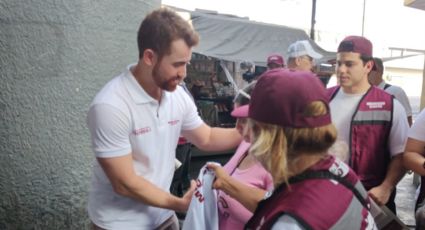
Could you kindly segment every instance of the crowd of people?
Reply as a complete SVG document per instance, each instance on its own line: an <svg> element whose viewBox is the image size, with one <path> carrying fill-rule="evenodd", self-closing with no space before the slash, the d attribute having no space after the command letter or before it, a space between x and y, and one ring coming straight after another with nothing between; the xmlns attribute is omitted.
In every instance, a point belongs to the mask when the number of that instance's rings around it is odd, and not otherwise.
<svg viewBox="0 0 425 230"><path fill-rule="evenodd" d="M184 213L195 207L194 200L202 205L212 202L216 205L203 207L202 211L190 210L204 218L210 227L197 226L197 221L183 222L185 229L375 229L383 227L375 217L385 205L392 213L397 214L395 202L397 184L409 169L425 177L425 110L412 122L410 106L403 89L389 85L382 80L383 68L382 60L373 56L373 45L366 37L348 36L342 40L337 48L335 72L338 80L338 86L326 88L314 72L315 62L322 57L306 39L289 45L286 64L282 55L273 52L267 59L267 71L238 92L234 100L234 109L231 115L237 119L235 128L210 127L203 122L190 95L181 84L187 74L186 69L192 55L192 50L199 42L199 36L190 24L169 8L161 8L148 14L142 22L137 35L139 58L136 64L129 65L125 71L111 80L98 92L89 108L87 123L91 136L95 160L88 202L88 212L93 229L181 229L176 213ZM175 158L184 155L184 162L192 145L207 151L236 150L231 159L223 166L209 163L199 177L212 173L215 178L207 189L216 191L213 196L206 196L198 189L204 185L202 178L190 183L186 175L183 187L171 189L179 192L169 192L175 169ZM421 185L416 207L417 229L425 228L425 185Z"/></svg>

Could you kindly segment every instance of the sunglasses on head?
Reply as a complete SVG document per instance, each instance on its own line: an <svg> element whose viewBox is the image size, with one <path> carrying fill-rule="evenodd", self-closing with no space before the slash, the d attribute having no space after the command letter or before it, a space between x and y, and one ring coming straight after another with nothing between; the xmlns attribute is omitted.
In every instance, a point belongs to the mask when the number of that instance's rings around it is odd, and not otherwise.
<svg viewBox="0 0 425 230"><path fill-rule="evenodd" d="M354 43L351 41L344 41L340 43L338 50L340 52L352 52L354 49Z"/></svg>
<svg viewBox="0 0 425 230"><path fill-rule="evenodd" d="M245 92L246 91L240 90L239 89L238 94L239 94L250 100L251 99L250 95Z"/></svg>

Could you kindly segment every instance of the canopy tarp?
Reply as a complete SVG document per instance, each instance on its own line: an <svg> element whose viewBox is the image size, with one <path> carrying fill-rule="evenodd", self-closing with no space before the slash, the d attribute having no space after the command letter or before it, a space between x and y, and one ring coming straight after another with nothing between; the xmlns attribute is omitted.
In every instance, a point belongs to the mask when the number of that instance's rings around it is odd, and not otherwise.
<svg viewBox="0 0 425 230"><path fill-rule="evenodd" d="M265 66L267 57L270 53L279 53L287 60L287 49L290 44L298 40L309 40L313 48L324 56L319 62L325 62L336 57L335 52L330 52L326 51L320 47L313 41L309 37L304 30L278 25L251 21L246 18L242 18L229 15L218 14L214 12L206 12L197 10L190 12L193 26L200 35L200 42L198 46L194 48L194 52L207 56L225 60L238 62L245 61L252 61L259 65Z"/></svg>

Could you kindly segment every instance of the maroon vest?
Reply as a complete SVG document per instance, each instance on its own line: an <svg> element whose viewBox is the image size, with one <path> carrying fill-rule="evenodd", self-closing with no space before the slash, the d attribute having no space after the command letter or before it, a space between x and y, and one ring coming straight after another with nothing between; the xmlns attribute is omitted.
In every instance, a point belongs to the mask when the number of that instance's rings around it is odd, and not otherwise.
<svg viewBox="0 0 425 230"><path fill-rule="evenodd" d="M254 214L245 227L247 229L270 229L280 216L284 215L288 215L295 219L301 225L306 229L364 229L368 226L366 219L368 214L369 200L367 193L356 175L348 166L336 160L331 156L326 159L321 161L306 172L313 172L326 171L335 174L342 172L334 165L344 165L348 173L342 178L348 183L355 188L361 198L357 198L350 189L340 183L326 179L316 179L316 178L301 180L290 185L290 190L283 184L276 189L271 197L261 202L257 208ZM363 205L360 200L365 203Z"/></svg>
<svg viewBox="0 0 425 230"><path fill-rule="evenodd" d="M349 159L349 165L357 174L367 190L382 183L386 175L391 157L388 140L392 124L393 114L393 96L372 85L362 98L357 106L356 110L352 117L350 128ZM340 88L339 86L328 89L328 93L331 101Z"/></svg>

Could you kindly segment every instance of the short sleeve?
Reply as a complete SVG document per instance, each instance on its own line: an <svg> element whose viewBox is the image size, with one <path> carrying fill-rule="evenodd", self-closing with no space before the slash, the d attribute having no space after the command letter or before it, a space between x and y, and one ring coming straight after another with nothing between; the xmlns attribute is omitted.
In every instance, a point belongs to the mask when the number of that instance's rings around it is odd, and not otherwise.
<svg viewBox="0 0 425 230"><path fill-rule="evenodd" d="M402 106L399 101L395 100L393 100L393 118L392 125L389 138L389 141L391 156L394 156L404 152L405 146L407 140L407 136L409 128L409 126L404 108Z"/></svg>
<svg viewBox="0 0 425 230"><path fill-rule="evenodd" d="M288 230L304 230L304 229L295 219L288 215L283 215L279 217L272 227L272 230L279 230L283 229Z"/></svg>
<svg viewBox="0 0 425 230"><path fill-rule="evenodd" d="M397 92L394 93L395 98L401 103L405 110L407 116L412 116L412 109L408 98L404 90L400 87L398 87Z"/></svg>
<svg viewBox="0 0 425 230"><path fill-rule="evenodd" d="M421 141L425 141L425 109L423 109L419 115L416 118L411 128L410 129L408 134L409 138L410 138Z"/></svg>
<svg viewBox="0 0 425 230"><path fill-rule="evenodd" d="M130 120L124 113L114 106L106 104L97 104L90 107L87 117L87 124L90 131L92 143L92 147L96 157L114 157L126 155L132 152L129 138L130 126Z"/></svg>
<svg viewBox="0 0 425 230"><path fill-rule="evenodd" d="M185 101L186 109L183 117L182 130L192 130L198 128L199 126L203 124L203 121L200 117L198 113L197 108L193 100L185 93L184 97Z"/></svg>

